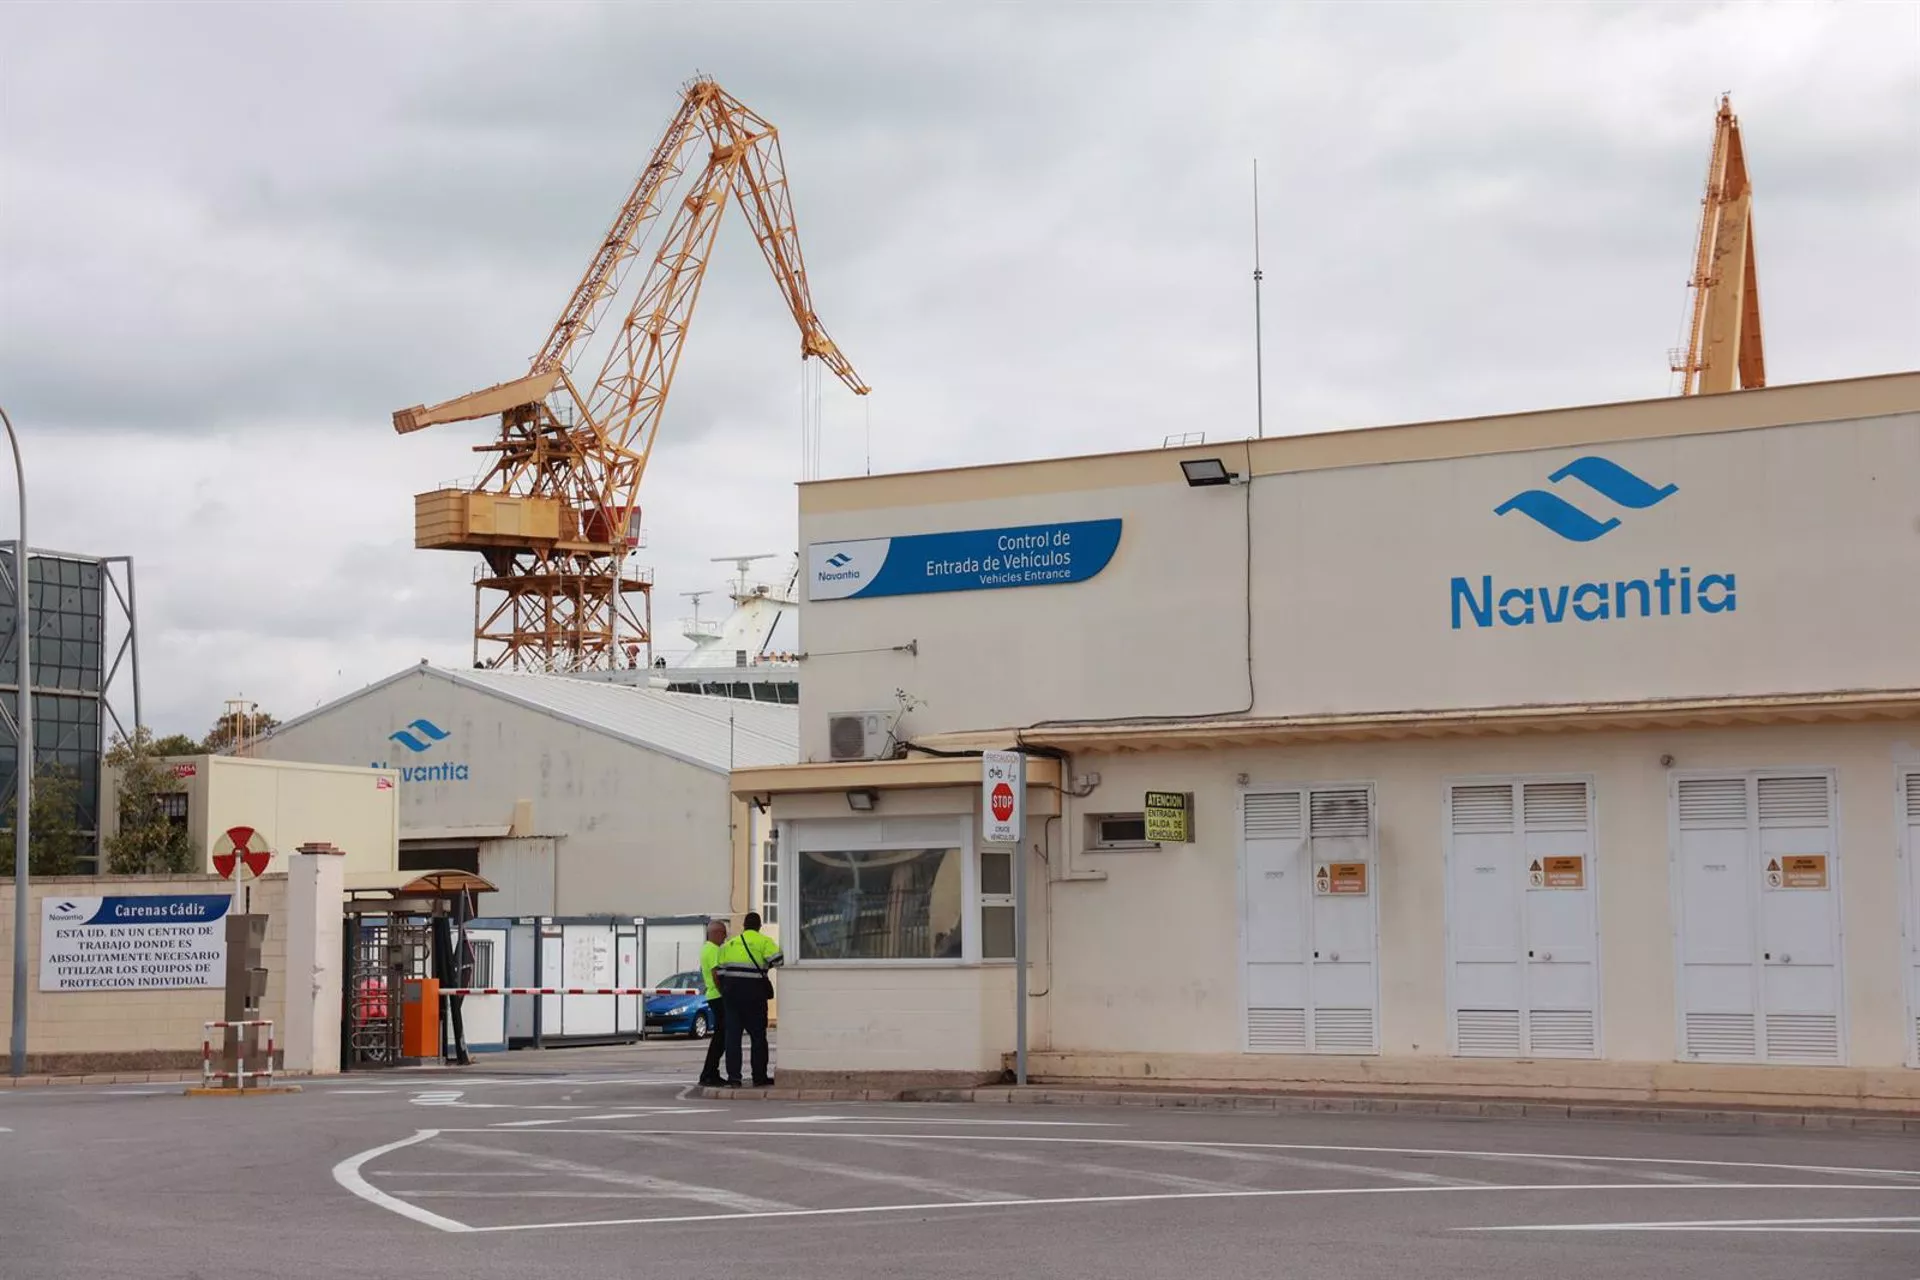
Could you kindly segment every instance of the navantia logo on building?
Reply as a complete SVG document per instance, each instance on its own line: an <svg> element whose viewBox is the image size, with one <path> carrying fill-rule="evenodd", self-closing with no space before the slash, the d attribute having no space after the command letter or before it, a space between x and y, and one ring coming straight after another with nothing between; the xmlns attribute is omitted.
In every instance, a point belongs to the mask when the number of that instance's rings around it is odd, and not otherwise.
<svg viewBox="0 0 1920 1280"><path fill-rule="evenodd" d="M1554 583L1501 583L1491 574L1481 574L1477 582L1461 575L1451 579L1451 626L1457 631L1470 622L1474 627L1552 625L1568 622L1606 622L1730 613L1736 610L1736 579L1733 573L1713 572L1696 576L1690 564L1676 568L1665 566L1634 577ZM1495 517L1522 516L1520 524L1535 536L1555 538L1567 544L1593 543L1679 493L1676 483L1658 484L1607 458L1589 454L1550 473L1546 482L1556 488L1529 488L1511 496L1493 508Z"/></svg>
<svg viewBox="0 0 1920 1280"><path fill-rule="evenodd" d="M370 762L370 767L380 769L398 768L403 782L469 781L470 773L467 762L446 760L408 765L403 761L398 767L382 760ZM420 718L389 734L387 739L416 756L423 756L433 752L453 735L428 719Z"/></svg>

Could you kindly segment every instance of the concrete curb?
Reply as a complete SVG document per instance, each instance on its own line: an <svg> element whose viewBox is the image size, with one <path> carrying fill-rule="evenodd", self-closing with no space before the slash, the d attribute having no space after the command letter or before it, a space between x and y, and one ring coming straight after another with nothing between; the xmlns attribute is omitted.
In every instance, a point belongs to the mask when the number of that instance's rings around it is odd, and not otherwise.
<svg viewBox="0 0 1920 1280"><path fill-rule="evenodd" d="M897 1102L1136 1107L1279 1113L1354 1113L1493 1118L1792 1127L1920 1135L1920 1115L1815 1111L1774 1111L1643 1105L1569 1104L1461 1099L1156 1092L1129 1090L1079 1090L1029 1086L968 1089L735 1089L703 1087L702 1098L802 1102Z"/></svg>
<svg viewBox="0 0 1920 1280"><path fill-rule="evenodd" d="M116 1085L154 1083L180 1083L197 1082L202 1078L199 1070L188 1071L156 1072L107 1073L56 1076L30 1075L19 1077L0 1077L0 1089L51 1086L93 1085L111 1084Z"/></svg>

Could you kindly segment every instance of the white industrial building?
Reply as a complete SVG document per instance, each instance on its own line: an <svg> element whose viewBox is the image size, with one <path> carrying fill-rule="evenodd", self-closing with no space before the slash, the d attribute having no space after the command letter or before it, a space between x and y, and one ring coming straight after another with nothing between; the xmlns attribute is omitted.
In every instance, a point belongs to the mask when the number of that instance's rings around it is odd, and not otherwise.
<svg viewBox="0 0 1920 1280"><path fill-rule="evenodd" d="M728 775L733 768L788 764L798 759L796 707L527 673L435 668L422 663L279 726L250 749L258 757L397 770L400 869L466 868L498 886L480 905L491 916L569 918L726 916L751 908L765 819L750 806L729 796Z"/></svg>
<svg viewBox="0 0 1920 1280"><path fill-rule="evenodd" d="M780 1079L791 1084L877 1072L940 1079L997 1076L1014 1046L1011 889L1017 865L1029 876L1032 1075L1056 1081L1158 1080L1348 1090L1902 1106L1920 1103L1920 372L1509 416L809 484L800 489L806 647L798 766L737 769L733 789L776 819L784 906ZM981 842L980 750L1028 752L1027 838L1018 857ZM1187 840L1150 839L1148 792L1190 800Z"/></svg>

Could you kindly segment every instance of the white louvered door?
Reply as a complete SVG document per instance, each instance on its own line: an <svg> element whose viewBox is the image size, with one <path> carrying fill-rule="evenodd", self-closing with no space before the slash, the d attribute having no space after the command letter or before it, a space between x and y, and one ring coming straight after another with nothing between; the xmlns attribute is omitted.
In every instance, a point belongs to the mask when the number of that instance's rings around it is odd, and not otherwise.
<svg viewBox="0 0 1920 1280"><path fill-rule="evenodd" d="M1904 773L1902 781L1901 812L1904 818L1906 887L1905 937L1907 952L1909 1064L1920 1069L1920 770Z"/></svg>
<svg viewBox="0 0 1920 1280"><path fill-rule="evenodd" d="M1598 958L1590 788L1585 781L1514 780L1457 784L1448 793L1449 995L1456 1055L1485 1057L1593 1057L1598 1053Z"/></svg>
<svg viewBox="0 0 1920 1280"><path fill-rule="evenodd" d="M1598 1052L1598 991L1599 977L1594 845L1590 787L1583 781L1530 781L1519 784L1524 845L1520 861L1527 870L1524 891L1527 1052L1534 1057L1595 1057Z"/></svg>
<svg viewBox="0 0 1920 1280"><path fill-rule="evenodd" d="M1249 1051L1302 1053L1308 1051L1308 901L1310 874L1306 866L1305 796L1301 791L1246 793L1242 798L1243 848L1243 941L1245 961L1246 1041Z"/></svg>
<svg viewBox="0 0 1920 1280"><path fill-rule="evenodd" d="M1369 1054L1378 1052L1377 1003L1377 878L1374 854L1372 796L1366 787L1309 791L1309 844L1314 873L1310 961L1310 1036L1314 1053Z"/></svg>
<svg viewBox="0 0 1920 1280"><path fill-rule="evenodd" d="M1366 1054L1378 1053L1376 866L1372 796L1365 786L1251 791L1243 794L1243 929L1247 1012L1246 1041L1249 1051Z"/></svg>
<svg viewBox="0 0 1920 1280"><path fill-rule="evenodd" d="M1844 1061L1839 933L1838 854L1833 835L1834 794L1830 775L1772 773L1680 778L1674 784L1676 843L1674 859L1678 905L1680 1052L1681 1060L1831 1064Z"/></svg>
<svg viewBox="0 0 1920 1280"><path fill-rule="evenodd" d="M1840 946L1831 782L1825 775L1759 777L1754 781L1758 816L1759 924L1763 1051L1770 1062L1838 1063L1842 1060Z"/></svg>
<svg viewBox="0 0 1920 1280"><path fill-rule="evenodd" d="M1515 785L1503 782L1454 786L1449 789L1448 926L1451 969L1449 991L1454 1027L1454 1053L1464 1057L1523 1057L1522 894L1525 882L1516 823Z"/></svg>

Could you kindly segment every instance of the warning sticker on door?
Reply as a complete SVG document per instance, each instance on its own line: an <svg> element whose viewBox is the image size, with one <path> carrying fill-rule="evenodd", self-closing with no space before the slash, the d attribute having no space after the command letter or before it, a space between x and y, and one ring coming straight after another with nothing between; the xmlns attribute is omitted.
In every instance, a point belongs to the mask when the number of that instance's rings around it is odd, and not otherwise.
<svg viewBox="0 0 1920 1280"><path fill-rule="evenodd" d="M1532 860L1528 873L1529 889L1578 889L1584 887L1584 855L1548 856Z"/></svg>
<svg viewBox="0 0 1920 1280"><path fill-rule="evenodd" d="M1821 855L1783 855L1771 858L1766 865L1765 874L1767 887L1775 889L1824 889L1828 887L1828 856Z"/></svg>
<svg viewBox="0 0 1920 1280"><path fill-rule="evenodd" d="M1315 872L1315 890L1318 895L1363 895L1367 894L1368 864L1362 862L1320 863Z"/></svg>

